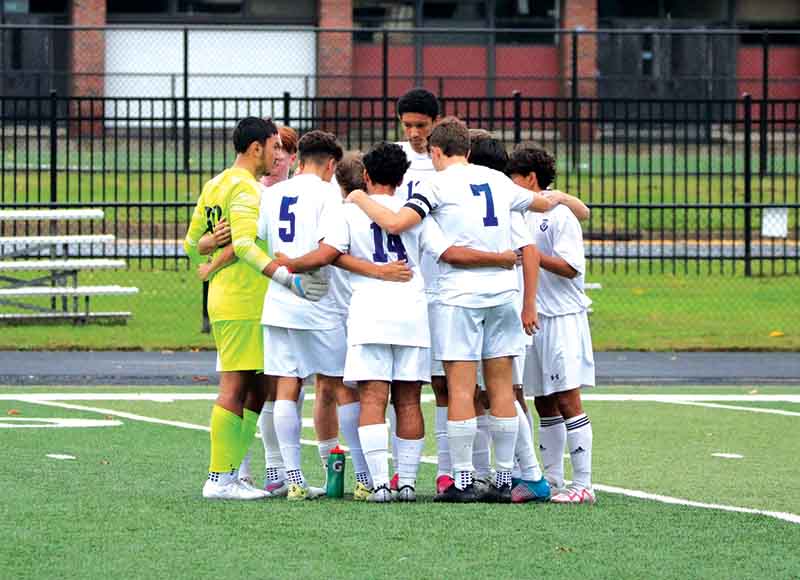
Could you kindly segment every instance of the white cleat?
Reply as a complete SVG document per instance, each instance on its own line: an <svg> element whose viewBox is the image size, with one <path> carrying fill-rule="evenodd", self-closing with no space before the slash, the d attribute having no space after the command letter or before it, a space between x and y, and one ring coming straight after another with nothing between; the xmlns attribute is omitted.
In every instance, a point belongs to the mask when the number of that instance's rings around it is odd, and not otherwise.
<svg viewBox="0 0 800 580"><path fill-rule="evenodd" d="M308 486L308 491L309 499L315 499L326 496L326 489L323 487Z"/></svg>
<svg viewBox="0 0 800 580"><path fill-rule="evenodd" d="M575 486L570 486L565 490L551 497L551 503L562 504L596 504L596 497L592 489Z"/></svg>
<svg viewBox="0 0 800 580"><path fill-rule="evenodd" d="M392 493L388 486L382 485L376 489L370 495L367 500L368 502L379 503L388 503L393 501Z"/></svg>
<svg viewBox="0 0 800 580"><path fill-rule="evenodd" d="M563 479L559 482L554 479L549 477L545 475L546 480L551 489L551 497L563 493L565 493L568 489Z"/></svg>
<svg viewBox="0 0 800 580"><path fill-rule="evenodd" d="M236 478L226 477L215 482L209 479L204 485L202 493L203 498L208 499L212 499L248 501L264 499L266 497L263 491L248 488L240 484Z"/></svg>
<svg viewBox="0 0 800 580"><path fill-rule="evenodd" d="M278 481L277 479L272 481L268 481L265 485L264 490L268 495L268 497L286 497L288 493L289 485L287 480Z"/></svg>
<svg viewBox="0 0 800 580"><path fill-rule="evenodd" d="M402 502L415 502L416 500L415 488L410 485L405 485L400 487L400 489L393 493L393 501Z"/></svg>
<svg viewBox="0 0 800 580"><path fill-rule="evenodd" d="M267 491L258 488L251 484L252 480L251 478L240 478L236 481L238 485L243 488L250 493L259 495L263 499L271 496ZM247 480L250 479L250 482Z"/></svg>

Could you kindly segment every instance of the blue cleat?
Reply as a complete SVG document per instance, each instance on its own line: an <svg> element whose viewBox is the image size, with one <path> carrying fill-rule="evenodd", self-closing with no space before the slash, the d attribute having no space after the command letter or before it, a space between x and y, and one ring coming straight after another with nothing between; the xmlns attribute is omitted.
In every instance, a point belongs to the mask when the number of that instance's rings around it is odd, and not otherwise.
<svg viewBox="0 0 800 580"><path fill-rule="evenodd" d="M543 478L536 481L530 481L522 480L512 489L511 498L513 503L524 503L532 501L539 502L545 502L550 500L551 492L548 482Z"/></svg>

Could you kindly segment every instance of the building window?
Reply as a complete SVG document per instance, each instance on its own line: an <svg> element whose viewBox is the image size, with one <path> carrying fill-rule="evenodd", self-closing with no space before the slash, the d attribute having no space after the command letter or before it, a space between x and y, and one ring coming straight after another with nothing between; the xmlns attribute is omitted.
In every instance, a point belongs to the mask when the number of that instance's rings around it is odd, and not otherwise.
<svg viewBox="0 0 800 580"><path fill-rule="evenodd" d="M108 0L107 7L109 22L165 22L185 24L288 24L311 25L316 24L317 0Z"/></svg>
<svg viewBox="0 0 800 580"><path fill-rule="evenodd" d="M558 13L556 0L495 0L495 27L500 28L539 29L553 29L558 28ZM557 38L553 33L527 31L518 33L498 33L495 40L500 44L554 44Z"/></svg>
<svg viewBox="0 0 800 580"><path fill-rule="evenodd" d="M353 35L355 42L365 43L382 42L380 33L376 33L371 29L392 28L415 28L415 1L409 0L400 2L394 1L368 0L353 0L353 17L354 27L361 29ZM398 44L400 39L398 34L396 38L391 39L393 44Z"/></svg>

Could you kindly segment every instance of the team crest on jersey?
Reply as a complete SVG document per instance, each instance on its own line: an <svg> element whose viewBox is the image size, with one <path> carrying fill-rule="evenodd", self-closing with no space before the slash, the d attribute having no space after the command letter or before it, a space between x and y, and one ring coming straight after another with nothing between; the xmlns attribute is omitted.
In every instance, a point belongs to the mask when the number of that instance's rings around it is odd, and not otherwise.
<svg viewBox="0 0 800 580"><path fill-rule="evenodd" d="M548 221L547 219L543 219L542 222L539 227L542 232L545 232L548 228Z"/></svg>

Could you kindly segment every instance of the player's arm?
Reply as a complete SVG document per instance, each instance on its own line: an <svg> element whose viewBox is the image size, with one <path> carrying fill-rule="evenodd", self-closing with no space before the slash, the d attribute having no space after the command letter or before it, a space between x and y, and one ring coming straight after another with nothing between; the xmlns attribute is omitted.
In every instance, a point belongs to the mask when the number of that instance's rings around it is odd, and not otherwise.
<svg viewBox="0 0 800 580"><path fill-rule="evenodd" d="M346 254L340 254L334 265L349 272L380 280L398 282L407 282L412 279L413 273L404 260L395 261L384 264L376 264L369 261Z"/></svg>
<svg viewBox="0 0 800 580"><path fill-rule="evenodd" d="M321 299L327 292L327 282L319 276L312 274L293 274L285 267L274 261L255 243L257 231L257 223L259 212L259 196L243 187L239 192L235 193L230 205L230 222L233 250L237 258L249 266L261 272L275 281L285 286L296 295L314 301Z"/></svg>
<svg viewBox="0 0 800 580"><path fill-rule="evenodd" d="M395 212L371 199L367 193L361 190L353 190L345 200L356 205L374 222L387 232L396 235L406 231L420 223L430 209L430 205L424 197L418 194L412 195L407 204ZM420 209L420 205L425 206L427 203L427 209ZM414 199L420 197L422 201Z"/></svg>
<svg viewBox="0 0 800 580"><path fill-rule="evenodd" d="M523 272L523 300L521 316L523 327L525 331L528 335L532 335L535 329L539 328L537 307L536 306L536 295L538 287L538 278L540 263L540 253L535 245L526 245L521 248L521 257Z"/></svg>
<svg viewBox="0 0 800 580"><path fill-rule="evenodd" d="M210 261L199 265L197 272L199 278L203 281L209 280L213 274L230 264L236 261L234 250L232 245L228 245Z"/></svg>
<svg viewBox="0 0 800 580"><path fill-rule="evenodd" d="M550 272L571 279L576 277L579 273L576 269L571 266L567 261L562 258L555 256L549 256L541 254L540 259L541 267Z"/></svg>
<svg viewBox="0 0 800 580"><path fill-rule="evenodd" d="M208 225L204 209L203 194L199 198L192 216L184 241L184 251L192 263L197 263L203 260L199 250L199 241L206 232Z"/></svg>
<svg viewBox="0 0 800 580"><path fill-rule="evenodd" d="M213 233L207 233L202 236L198 244L199 254L204 255L211 254L218 249L231 243L231 233L230 226L223 217L216 225Z"/></svg>
<svg viewBox="0 0 800 580"><path fill-rule="evenodd" d="M559 203L567 207L579 221L583 221L588 220L590 216L590 209L578 198L564 192L554 190L545 192L543 196L558 204Z"/></svg>
<svg viewBox="0 0 800 580"><path fill-rule="evenodd" d="M450 246L440 255L440 260L456 267L466 268L483 267L499 267L507 269L512 269L516 262L516 253L512 250L508 250L502 253L488 252L460 246Z"/></svg>
<svg viewBox="0 0 800 580"><path fill-rule="evenodd" d="M291 271L301 273L316 270L324 266L334 263L341 254L337 249L320 241L318 248L297 258L289 258L284 263ZM281 254L277 254L275 258L282 261L283 257Z"/></svg>

